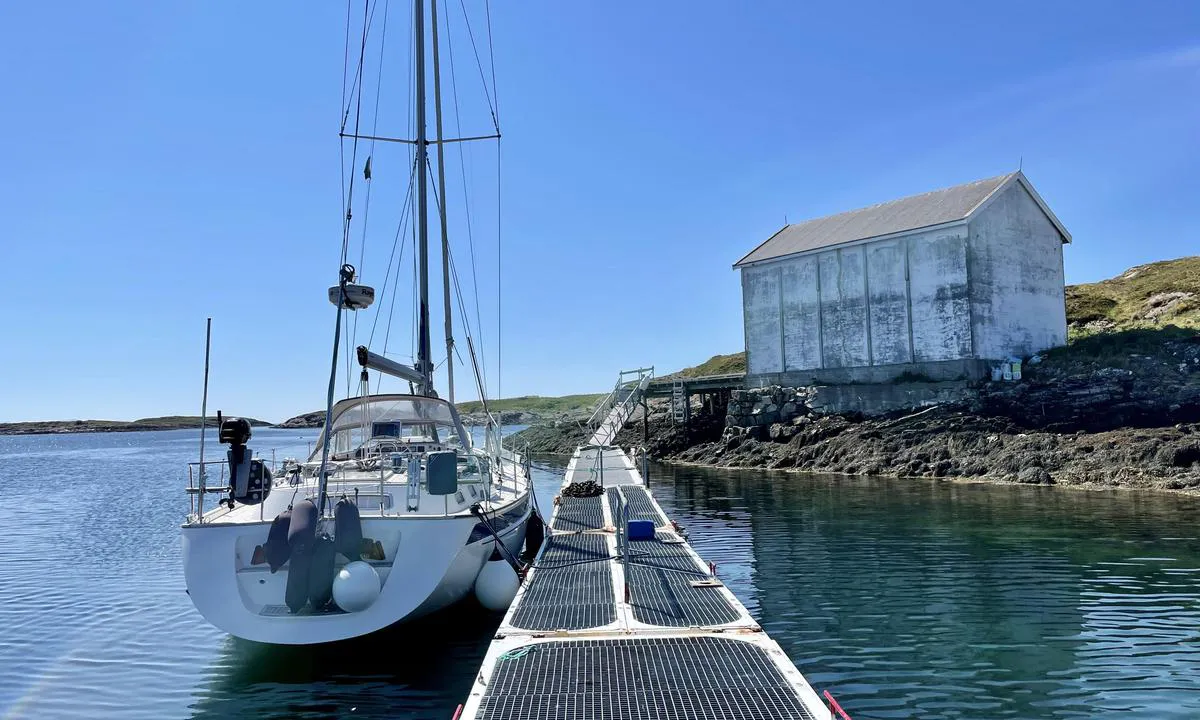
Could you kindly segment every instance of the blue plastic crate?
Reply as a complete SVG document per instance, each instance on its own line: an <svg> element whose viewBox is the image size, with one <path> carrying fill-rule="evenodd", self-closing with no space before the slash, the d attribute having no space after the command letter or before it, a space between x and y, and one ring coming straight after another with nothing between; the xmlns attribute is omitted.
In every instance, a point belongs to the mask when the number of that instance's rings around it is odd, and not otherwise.
<svg viewBox="0 0 1200 720"><path fill-rule="evenodd" d="M655 526L653 522L648 520L630 520L627 525L627 538L632 541L641 540L653 540L655 537Z"/></svg>

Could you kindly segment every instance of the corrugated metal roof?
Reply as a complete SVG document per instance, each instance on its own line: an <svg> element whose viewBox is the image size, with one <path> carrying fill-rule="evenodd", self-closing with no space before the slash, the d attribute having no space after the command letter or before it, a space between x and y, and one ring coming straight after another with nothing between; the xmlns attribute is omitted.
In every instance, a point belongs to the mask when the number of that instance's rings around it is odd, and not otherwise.
<svg viewBox="0 0 1200 720"><path fill-rule="evenodd" d="M1018 175L1018 171L1003 175L908 197L851 211L786 226L736 263L735 267L742 265L859 240L906 232L966 219L975 208L1010 179Z"/></svg>

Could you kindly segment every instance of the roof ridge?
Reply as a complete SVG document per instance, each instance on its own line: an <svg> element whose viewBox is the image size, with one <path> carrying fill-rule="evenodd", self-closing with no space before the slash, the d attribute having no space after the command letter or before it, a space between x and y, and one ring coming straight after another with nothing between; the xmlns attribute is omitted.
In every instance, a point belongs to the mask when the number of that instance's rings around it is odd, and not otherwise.
<svg viewBox="0 0 1200 720"><path fill-rule="evenodd" d="M962 183L902 197L832 214L816 217L790 224L784 227L797 226L820 220L824 220L846 215L850 215L894 204L913 200L971 186L997 181L997 188L1011 177L1022 171L1018 170L1004 174Z"/></svg>
<svg viewBox="0 0 1200 720"><path fill-rule="evenodd" d="M1013 177L1021 177L1021 170L1015 170L1004 174L957 184L833 214L817 217L786 225L735 263L735 267L860 240L912 232L927 228L964 221L1001 187L1009 183Z"/></svg>

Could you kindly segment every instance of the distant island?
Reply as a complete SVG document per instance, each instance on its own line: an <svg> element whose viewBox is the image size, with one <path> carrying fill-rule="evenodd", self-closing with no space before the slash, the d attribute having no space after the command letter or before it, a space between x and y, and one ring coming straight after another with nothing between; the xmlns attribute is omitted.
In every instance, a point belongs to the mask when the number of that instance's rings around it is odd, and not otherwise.
<svg viewBox="0 0 1200 720"><path fill-rule="evenodd" d="M589 414L604 394L578 394L556 397L551 397L532 395L492 400L488 402L489 410L498 417L502 425L526 425L547 422ZM290 418L274 427L287 428L320 428L324 422L325 410L317 410ZM455 403L465 425L484 425L487 421L481 402L476 400Z"/></svg>
<svg viewBox="0 0 1200 720"><path fill-rule="evenodd" d="M173 430L199 428L200 416L162 416L129 421L113 420L67 420L0 423L0 435L52 434ZM603 394L580 394L559 397L525 396L488 401L489 407L504 425L527 425L589 414ZM323 427L325 410L317 410L293 417L277 424L249 417L252 426L290 429ZM486 419L479 401L456 403L466 425L485 425ZM206 427L215 428L215 417L208 417Z"/></svg>
<svg viewBox="0 0 1200 720"><path fill-rule="evenodd" d="M199 428L201 420L200 416L161 416L130 421L108 420L70 420L0 423L0 435L54 434L73 433L153 431ZM252 418L247 418L254 427L270 426L267 422ZM215 417L208 417L205 427L216 427Z"/></svg>

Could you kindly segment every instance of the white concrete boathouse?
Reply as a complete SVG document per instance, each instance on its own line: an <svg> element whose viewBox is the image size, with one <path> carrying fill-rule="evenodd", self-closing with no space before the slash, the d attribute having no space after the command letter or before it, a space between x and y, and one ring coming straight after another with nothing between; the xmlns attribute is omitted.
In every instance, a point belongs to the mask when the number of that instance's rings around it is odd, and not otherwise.
<svg viewBox="0 0 1200 720"><path fill-rule="evenodd" d="M983 377L998 360L1031 354L1067 342L1062 245L1072 238L1020 170L1012 173L783 227L733 266L741 271L749 385L867 382L886 382L907 373L939 380Z"/></svg>

